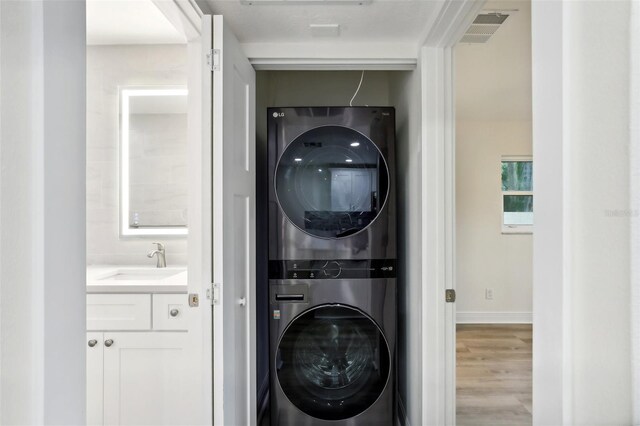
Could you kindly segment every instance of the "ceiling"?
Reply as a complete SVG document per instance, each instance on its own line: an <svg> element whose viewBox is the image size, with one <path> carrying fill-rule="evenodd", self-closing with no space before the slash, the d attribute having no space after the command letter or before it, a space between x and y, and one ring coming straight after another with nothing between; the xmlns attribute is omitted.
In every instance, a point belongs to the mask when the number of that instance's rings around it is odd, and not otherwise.
<svg viewBox="0 0 640 426"><path fill-rule="evenodd" d="M241 43L252 43L293 42L298 43L323 41L372 42L383 42L387 43L404 42L416 43L423 38L441 5L442 0L375 0L371 3L362 5L348 4L305 5L301 4L286 5L282 4L244 5L238 0L205 0L214 13L223 15ZM316 25L339 24L339 36L314 36L310 28L312 24Z"/></svg>
<svg viewBox="0 0 640 426"><path fill-rule="evenodd" d="M178 32L154 4L152 0L87 0L86 6L87 12L87 44L92 45L125 44L173 44L186 42L185 36Z"/></svg>
<svg viewBox="0 0 640 426"><path fill-rule="evenodd" d="M490 1L485 5L484 10L501 10L518 9L518 12L511 14L486 44L458 44L455 48L455 56L456 78L455 82L456 100L456 118L460 120L485 121L512 121L516 120L531 121L531 66L531 23L530 2L525 0L519 1Z"/></svg>

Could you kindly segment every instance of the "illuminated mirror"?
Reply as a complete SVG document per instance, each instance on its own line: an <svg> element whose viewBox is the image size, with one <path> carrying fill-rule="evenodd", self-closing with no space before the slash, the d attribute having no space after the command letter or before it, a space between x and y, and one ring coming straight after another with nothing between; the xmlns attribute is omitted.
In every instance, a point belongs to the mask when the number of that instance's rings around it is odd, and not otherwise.
<svg viewBox="0 0 640 426"><path fill-rule="evenodd" d="M120 208L121 236L142 235L155 236L168 235L187 235L187 204L188 200L187 163L187 89L183 87L170 87L120 88L121 125L120 140Z"/></svg>

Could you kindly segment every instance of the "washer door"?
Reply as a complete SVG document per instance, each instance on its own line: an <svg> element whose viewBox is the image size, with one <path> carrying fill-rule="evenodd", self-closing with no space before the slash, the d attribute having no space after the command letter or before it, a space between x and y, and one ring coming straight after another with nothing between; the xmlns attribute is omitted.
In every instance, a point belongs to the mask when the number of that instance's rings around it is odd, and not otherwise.
<svg viewBox="0 0 640 426"><path fill-rule="evenodd" d="M390 370L390 351L383 334L374 321L359 310L341 305L325 305L310 310L296 318L285 331L279 344L276 362L277 377L284 394L300 410L310 416L325 420L339 420L353 417L363 412L377 400L386 387Z"/></svg>
<svg viewBox="0 0 640 426"><path fill-rule="evenodd" d="M275 175L275 188L279 203L284 213L295 226L313 236L335 239L350 236L364 229L373 222L382 209L388 194L389 180L388 171L384 158L375 144L364 135L352 129L340 126L323 126L308 131L299 136L287 146L278 163Z"/></svg>

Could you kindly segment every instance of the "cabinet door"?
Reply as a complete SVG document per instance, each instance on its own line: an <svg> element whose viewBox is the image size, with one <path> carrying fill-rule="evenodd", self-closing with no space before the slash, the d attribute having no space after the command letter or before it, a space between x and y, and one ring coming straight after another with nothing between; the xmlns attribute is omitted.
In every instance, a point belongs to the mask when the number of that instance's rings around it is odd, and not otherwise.
<svg viewBox="0 0 640 426"><path fill-rule="evenodd" d="M86 397L86 419L87 425L103 425L103 368L103 333L95 332L88 332L87 337L86 370L87 370Z"/></svg>
<svg viewBox="0 0 640 426"><path fill-rule="evenodd" d="M178 425L193 424L193 415L196 411L194 406L195 396L188 349L188 333L184 332L139 332L105 332L104 365L104 421L106 425Z"/></svg>

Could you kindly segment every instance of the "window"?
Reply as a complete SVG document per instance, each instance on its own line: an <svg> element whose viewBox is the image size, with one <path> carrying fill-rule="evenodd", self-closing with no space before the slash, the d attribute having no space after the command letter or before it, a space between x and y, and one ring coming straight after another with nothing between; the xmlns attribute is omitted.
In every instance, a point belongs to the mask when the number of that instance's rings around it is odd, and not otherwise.
<svg viewBox="0 0 640 426"><path fill-rule="evenodd" d="M533 226L533 198L532 175L532 161L531 157L503 157L501 163L502 207L502 233L531 233Z"/></svg>

